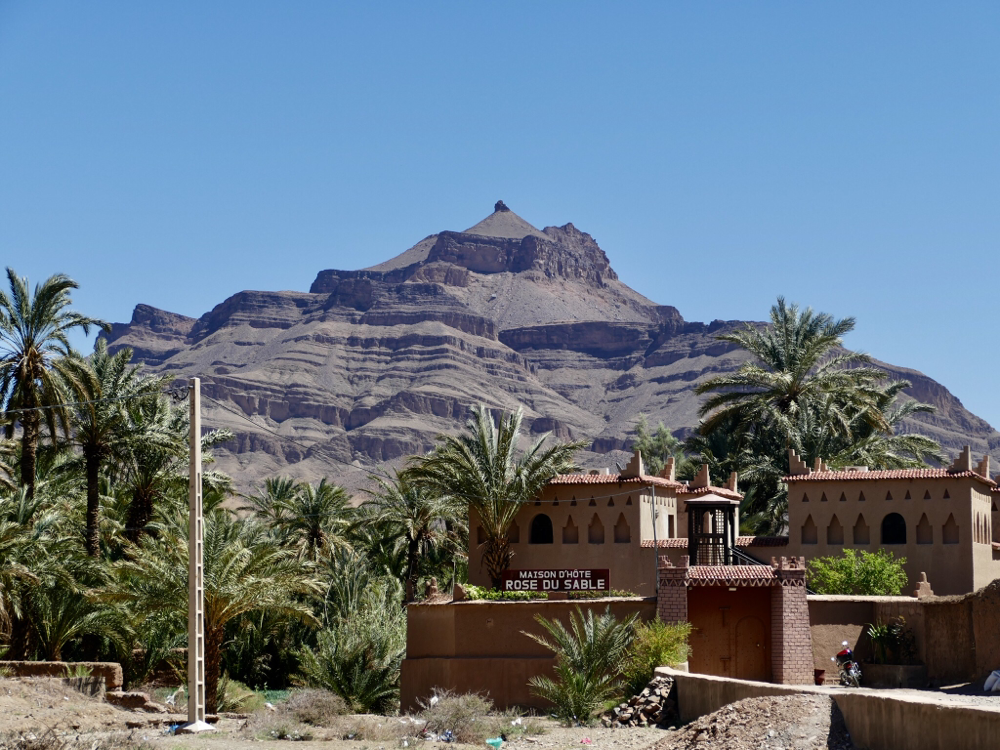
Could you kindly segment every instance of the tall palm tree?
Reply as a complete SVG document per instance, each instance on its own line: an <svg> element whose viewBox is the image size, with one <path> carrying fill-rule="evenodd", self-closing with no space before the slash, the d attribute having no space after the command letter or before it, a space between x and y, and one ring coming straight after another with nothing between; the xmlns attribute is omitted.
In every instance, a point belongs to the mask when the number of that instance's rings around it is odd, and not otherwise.
<svg viewBox="0 0 1000 750"><path fill-rule="evenodd" d="M701 405L700 413L704 418L700 431L705 435L723 424L735 425L742 431L752 430L757 425L769 425L790 436L794 431L795 420L813 404L831 397L826 418L845 432L850 429L852 415L860 415L874 427L883 430L887 427L876 405L880 382L888 376L883 370L870 366L871 358L866 354L840 350L843 336L854 328L855 318L834 319L828 314L815 312L810 308L800 311L796 304L788 305L780 296L770 312L771 325L764 327L748 324L735 331L717 336L719 340L735 344L752 354L754 358L743 363L735 373L712 377L695 388L699 395L715 393Z"/></svg>
<svg viewBox="0 0 1000 750"><path fill-rule="evenodd" d="M577 470L572 458L583 443L555 443L545 448L548 433L543 435L523 454L518 455L517 447L523 414L520 408L512 414L502 414L498 425L483 405L474 408L464 433L458 436L439 436L439 446L428 455L414 459L411 466L412 481L441 496L465 503L477 513L485 535L482 559L495 588L500 588L503 571L508 568L513 555L507 532L522 504L537 495L552 476Z"/></svg>
<svg viewBox="0 0 1000 750"><path fill-rule="evenodd" d="M236 617L251 612L268 612L292 616L314 625L318 622L300 595L318 595L322 588L303 563L269 537L265 528L256 519L238 519L220 506L205 515L203 548L206 706L209 713L215 713L225 625ZM187 516L178 513L163 524L158 537L144 536L130 556L116 565L118 581L108 594L110 599L129 602L137 609L151 613L186 613L188 600Z"/></svg>
<svg viewBox="0 0 1000 750"><path fill-rule="evenodd" d="M746 491L741 512L741 525L759 534L781 534L786 526L787 489L782 480L788 470L787 449L794 448L806 461L821 457L832 467L861 464L876 468L921 467L926 459L940 461L944 458L939 446L931 439L915 434L894 434L906 417L932 411L934 407L911 400L900 403L901 395L911 384L904 380L885 381L889 374L871 365L869 356L841 350L842 336L854 328L854 319L836 320L808 309L802 311L780 298L771 311L771 325L762 329L751 325L717 338L740 346L755 356L732 374L708 379L696 389L699 394L715 393L700 407L704 419L697 434L687 439L685 448L708 464L712 475L721 479L736 470Z"/></svg>
<svg viewBox="0 0 1000 750"><path fill-rule="evenodd" d="M316 562L321 558L329 556L332 550L350 546L347 534L354 512L350 504L350 497L343 488L328 482L324 477L317 485L306 483L294 484L287 478L266 481L264 493L250 498L251 506L262 520L269 522L283 543L295 549L300 558Z"/></svg>
<svg viewBox="0 0 1000 750"><path fill-rule="evenodd" d="M168 377L164 376L142 375L140 366L131 365L132 349L124 347L114 354L109 354L105 340L98 339L92 356L88 361L78 357L67 358L67 369L78 384L81 401L72 411L73 440L80 448L84 457L87 494L86 529L85 544L89 556L97 557L100 553L99 513L100 507L100 473L106 461L112 458L124 459L132 445L138 440L148 445L153 436L138 432L130 419L129 401L155 400Z"/></svg>
<svg viewBox="0 0 1000 750"><path fill-rule="evenodd" d="M15 410L22 430L20 475L21 483L33 495L35 487L36 453L43 423L47 425L50 436L55 437L58 425L68 434L69 410L56 406L67 401L67 383L74 384L74 377L65 368L65 361L72 351L68 336L73 329L80 328L87 335L93 325L108 330L108 323L71 311L70 290L78 288L78 284L66 276L58 273L35 287L33 294L29 293L27 278L18 276L10 266L6 270L11 293L0 291L0 402L9 410ZM13 435L13 422L7 426L8 438ZM40 407L55 407L38 411Z"/></svg>
<svg viewBox="0 0 1000 750"><path fill-rule="evenodd" d="M366 522L373 523L406 550L405 599L407 603L413 601L421 562L434 548L450 547L452 552L457 552L457 541L465 524L463 509L464 503L456 502L453 497L435 493L411 479L406 471L396 472L395 481L388 481L380 477L374 477L378 488L372 492L372 500L362 506Z"/></svg>

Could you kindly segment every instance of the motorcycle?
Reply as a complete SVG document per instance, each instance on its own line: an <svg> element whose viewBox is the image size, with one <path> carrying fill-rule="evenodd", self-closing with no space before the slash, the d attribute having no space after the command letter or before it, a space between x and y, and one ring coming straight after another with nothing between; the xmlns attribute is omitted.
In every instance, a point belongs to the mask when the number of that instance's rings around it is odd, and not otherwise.
<svg viewBox="0 0 1000 750"><path fill-rule="evenodd" d="M837 665L839 672L839 678L841 685L848 687L860 687L860 681L862 676L860 668L847 641L842 641L843 648L836 656L831 658Z"/></svg>

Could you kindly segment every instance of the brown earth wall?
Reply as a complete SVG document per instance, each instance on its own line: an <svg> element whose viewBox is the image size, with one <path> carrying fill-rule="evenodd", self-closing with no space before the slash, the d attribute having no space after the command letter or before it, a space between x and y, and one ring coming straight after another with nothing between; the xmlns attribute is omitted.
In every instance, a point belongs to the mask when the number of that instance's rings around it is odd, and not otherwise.
<svg viewBox="0 0 1000 750"><path fill-rule="evenodd" d="M915 636L918 659L927 666L928 678L935 683L970 682L980 679L1000 665L1000 580L976 592L963 596L925 598L813 596L808 597L815 669L827 670L827 681L836 678L830 657L840 650L842 641L847 640L861 662L871 659L871 646L864 631L869 624L903 617Z"/></svg>
<svg viewBox="0 0 1000 750"><path fill-rule="evenodd" d="M117 663L107 662L68 662L26 661L0 661L0 670L9 670L12 676L21 677L52 677L65 678L72 671L80 668L89 670L92 676L104 678L106 691L120 690L123 684L123 674L121 666Z"/></svg>
<svg viewBox="0 0 1000 750"><path fill-rule="evenodd" d="M524 631L542 635L544 631L535 619L536 614L568 624L570 615L578 606L585 612L592 609L599 614L609 607L618 620L637 612L641 620L651 620L657 615L655 598L639 599L609 598L579 601L541 601L507 602L468 601L443 604L412 604L407 609L407 656L402 665L401 682L401 702L404 710L419 709L419 701L429 699L435 688L487 694L498 707L522 706L544 708L544 704L530 694L526 681L532 676L551 673L553 658L550 651L526 636Z"/></svg>

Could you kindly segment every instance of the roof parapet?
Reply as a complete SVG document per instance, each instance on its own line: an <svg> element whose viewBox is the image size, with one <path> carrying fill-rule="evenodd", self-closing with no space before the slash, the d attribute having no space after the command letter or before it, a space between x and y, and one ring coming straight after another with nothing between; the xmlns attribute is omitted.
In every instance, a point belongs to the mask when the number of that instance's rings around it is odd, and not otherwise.
<svg viewBox="0 0 1000 750"><path fill-rule="evenodd" d="M990 472L990 458L989 454L985 454L975 471L981 476L987 479L991 479Z"/></svg>
<svg viewBox="0 0 1000 750"><path fill-rule="evenodd" d="M736 471L733 471L725 485L724 484L725 488L735 493L738 493L738 475Z"/></svg>
<svg viewBox="0 0 1000 750"><path fill-rule="evenodd" d="M960 454L955 460L948 470L949 473L969 472L973 472L973 467L971 451L971 447L966 445Z"/></svg>
<svg viewBox="0 0 1000 750"><path fill-rule="evenodd" d="M620 473L621 478L641 478L645 473L645 469L640 450L636 449L628 464Z"/></svg>
<svg viewBox="0 0 1000 750"><path fill-rule="evenodd" d="M792 476L808 475L812 473L808 466L799 457L793 448L788 448L789 466L789 475Z"/></svg>
<svg viewBox="0 0 1000 750"><path fill-rule="evenodd" d="M672 481L676 481L676 475L675 458L672 456L666 460L663 470L660 472L659 477Z"/></svg>
<svg viewBox="0 0 1000 750"><path fill-rule="evenodd" d="M707 464L703 464L695 478L689 482L689 488L692 489L706 488L711 486L711 483L709 473L709 468Z"/></svg>

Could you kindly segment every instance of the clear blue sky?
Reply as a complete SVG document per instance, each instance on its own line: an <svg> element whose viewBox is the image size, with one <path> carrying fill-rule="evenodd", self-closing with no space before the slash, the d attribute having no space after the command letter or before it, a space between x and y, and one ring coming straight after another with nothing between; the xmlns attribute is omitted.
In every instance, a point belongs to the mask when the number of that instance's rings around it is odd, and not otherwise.
<svg viewBox="0 0 1000 750"><path fill-rule="evenodd" d="M675 305L688 320L763 319L777 294L859 322L848 345L937 377L973 410L999 427L996 267L1000 217L1000 3L655 3L513 2L400 3L0 2L0 261L37 280L59 270L80 281L79 308L108 320L125 321L140 302L197 317L240 289L306 289L321 268L360 268L393 256L434 231L469 227L488 214L499 197L537 227L571 221L596 237L624 281L659 303Z"/></svg>

